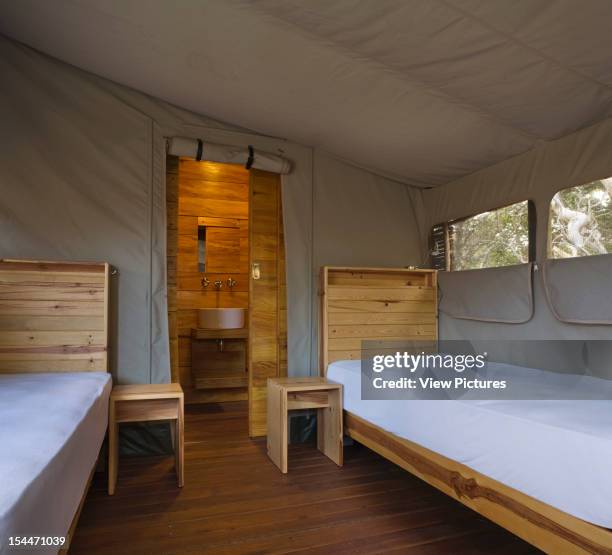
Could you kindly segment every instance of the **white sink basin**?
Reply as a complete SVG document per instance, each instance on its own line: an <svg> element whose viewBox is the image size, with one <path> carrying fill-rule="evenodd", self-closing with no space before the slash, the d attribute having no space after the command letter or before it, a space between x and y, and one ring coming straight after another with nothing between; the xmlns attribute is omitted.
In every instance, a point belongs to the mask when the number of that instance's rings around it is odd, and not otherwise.
<svg viewBox="0 0 612 555"><path fill-rule="evenodd" d="M243 328L245 324L245 308L208 308L208 309L198 309L198 328L218 330L219 329L236 329Z"/></svg>

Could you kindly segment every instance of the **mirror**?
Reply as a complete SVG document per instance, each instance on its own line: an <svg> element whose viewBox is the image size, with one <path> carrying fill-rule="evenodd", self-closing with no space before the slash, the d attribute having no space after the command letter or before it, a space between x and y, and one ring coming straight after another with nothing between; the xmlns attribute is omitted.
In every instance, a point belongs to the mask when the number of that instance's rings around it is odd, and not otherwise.
<svg viewBox="0 0 612 555"><path fill-rule="evenodd" d="M198 225L198 272L206 272L206 226L202 225Z"/></svg>

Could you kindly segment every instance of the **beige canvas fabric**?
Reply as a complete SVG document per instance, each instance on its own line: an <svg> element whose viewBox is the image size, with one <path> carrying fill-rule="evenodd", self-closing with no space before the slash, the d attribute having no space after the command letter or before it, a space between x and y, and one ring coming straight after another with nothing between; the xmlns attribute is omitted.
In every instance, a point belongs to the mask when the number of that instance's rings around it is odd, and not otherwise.
<svg viewBox="0 0 612 555"><path fill-rule="evenodd" d="M612 5L608 0L517 1L449 0L393 0L362 2L355 0L248 0L157 2L142 0L122 2L54 0L0 1L0 31L74 65L184 107L258 132L317 147L382 173L391 173L415 185L441 185L533 148L540 141L550 141L612 115L612 35L609 31Z"/></svg>
<svg viewBox="0 0 612 555"><path fill-rule="evenodd" d="M525 323L533 317L532 264L464 271L440 272L438 281L439 287L439 312L456 319L513 324Z"/></svg>
<svg viewBox="0 0 612 555"><path fill-rule="evenodd" d="M570 324L603 324L612 325L612 297L611 293L612 277L612 254L562 260L548 260L542 265L543 283L548 305L551 311L559 321Z"/></svg>
<svg viewBox="0 0 612 555"><path fill-rule="evenodd" d="M317 373L316 334L319 265L341 263L393 265L417 263L420 253L411 198L405 186L292 142L252 134L192 113L46 57L6 38L0 38L0 69L4 78L0 90L0 113L4 148L0 151L0 257L55 259L107 260L119 270L113 281L112 369L117 379L124 383L161 382L169 380L169 364L166 289L165 160L167 137L205 138L211 143L231 146L242 153L247 145L292 165L292 172L282 177L288 300L289 369L293 376ZM380 234L389 238L381 247L376 239Z"/></svg>
<svg viewBox="0 0 612 555"><path fill-rule="evenodd" d="M458 319L441 311L439 323L440 337L444 339L521 340L566 340L563 346L557 341L535 343L532 350L525 341L520 350L508 348L506 362L577 371L582 365L572 367L567 361L583 361L581 340L606 340L599 349L610 354L609 342L612 337L612 327L606 324L609 320L610 276L612 269L609 256L547 261L547 237L550 202L555 193L561 189L612 176L612 120L607 120L557 140L539 144L534 150L480 171L442 187L421 192L425 215L420 221L422 237L426 237L433 224L467 216L527 199L534 200L537 212L537 269L533 279L534 314L530 320L521 324L488 323ZM598 351L598 363L589 367L589 372L612 378L609 364L604 364L605 357ZM499 300L498 312L512 311L512 307L504 308L503 295ZM593 351L595 343L589 343L588 352ZM426 242L422 241L423 252L427 252Z"/></svg>
<svg viewBox="0 0 612 555"><path fill-rule="evenodd" d="M167 151L170 156L186 157L198 160L209 161L227 164L237 164L283 175L290 173L291 169L290 161L280 156L256 150L250 145L251 151L249 148L206 142L200 139L181 137L168 137L167 142Z"/></svg>
<svg viewBox="0 0 612 555"><path fill-rule="evenodd" d="M313 259L314 276L313 309L314 314L312 335L313 361L318 361L317 351L319 332L317 324L320 306L318 292L320 285L318 270L325 265L368 267L402 267L422 264L418 227L409 188L401 184L359 168L353 167L326 153L315 151L314 164Z"/></svg>
<svg viewBox="0 0 612 555"><path fill-rule="evenodd" d="M75 256L85 253L84 228L117 209L109 200L123 190L137 221L133 230L118 216L113 228L105 219L98 232L110 231L104 245L86 251L107 254L113 231L123 229L122 242L132 248L120 293L123 306L133 306L131 329L139 329L130 342L135 358L119 349L119 359L144 370L128 370L140 376L164 377L156 362L165 360L162 184L164 137L178 136L243 147L249 144L292 161L296 170L283 178L289 301L289 352L294 373L314 371L317 265L345 258L360 263L425 263L430 225L527 199L535 200L538 217L537 258L541 265L545 258L549 198L559 189L612 175L612 34L608 30L612 6L607 0L488 2L480 0L293 1L271 0L174 3L22 0L0 2L0 31L73 65L152 95L148 96L54 62L11 43L3 43L3 123L14 149L5 149L2 176L14 188L4 199L21 207L3 213L12 222L0 244L4 252ZM523 324L486 323L441 316L441 336L493 337L610 338L610 326L560 323L547 304L541 271L534 274L534 316ZM42 204L51 207L59 190L76 206L83 199L90 209L64 218L56 236L31 231L48 216L25 211L25 200L36 193ZM390 216L366 219L366 197L385 199L386 210L371 200L372 212ZM428 190L410 189L402 196L390 178ZM334 161L351 160L340 172L321 153L331 152ZM372 173L388 176L371 194ZM82 167L77 171L66 153L81 154ZM23 175L24 151L33 170ZM158 99L216 118L196 115ZM85 177L85 168L94 168L95 178ZM342 215L335 224L331 205ZM405 243L388 238L405 234ZM419 253L412 251L415 238L419 241ZM354 186L360 195L343 192ZM352 231L342 236L343 224ZM350 220L351 206L358 217ZM55 144L48 152L41 145Z"/></svg>
<svg viewBox="0 0 612 555"><path fill-rule="evenodd" d="M206 137L212 142L243 147L251 144L265 152L284 152L296 165L296 170L283 178L285 231L291 254L287 259L290 320L289 337L292 367L308 374L310 367L310 351L312 268L312 157L310 148L247 133L186 111L58 62L5 38L0 38L0 69L4 78L0 90L0 113L4 148L0 152L0 257L108 261L119 270L112 283L111 368L121 383L165 382L169 380L169 358L166 291L165 137L175 136Z"/></svg>

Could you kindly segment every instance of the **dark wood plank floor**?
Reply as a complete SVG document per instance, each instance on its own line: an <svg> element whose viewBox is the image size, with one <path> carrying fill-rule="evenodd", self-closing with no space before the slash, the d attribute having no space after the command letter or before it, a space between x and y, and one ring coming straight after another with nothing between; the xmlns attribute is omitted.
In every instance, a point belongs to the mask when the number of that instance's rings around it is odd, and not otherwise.
<svg viewBox="0 0 612 555"><path fill-rule="evenodd" d="M120 461L118 485L115 496L107 497L105 475L97 474L87 498L73 542L70 554L177 554L200 553L228 554L271 553L335 553L486 554L515 555L535 552L530 546L365 448L357 446L345 448L345 467L338 468L310 445L290 446L289 474L283 476L267 458L264 440L253 441L248 438L246 403L188 406L186 417L186 457L185 488L177 489L172 458L131 458Z"/></svg>

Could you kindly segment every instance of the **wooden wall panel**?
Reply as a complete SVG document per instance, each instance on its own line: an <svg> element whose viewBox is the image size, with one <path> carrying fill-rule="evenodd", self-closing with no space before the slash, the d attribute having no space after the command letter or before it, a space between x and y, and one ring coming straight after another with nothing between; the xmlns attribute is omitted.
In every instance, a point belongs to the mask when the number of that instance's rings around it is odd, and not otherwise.
<svg viewBox="0 0 612 555"><path fill-rule="evenodd" d="M248 308L250 283L249 172L240 166L218 164L167 157L168 258L168 296L172 371L173 381L179 381L185 389L186 402L213 402L243 400L247 398L246 388L210 390L199 390L194 387L191 363L191 329L197 325L197 308L230 307ZM265 377L258 372L268 367L268 373L287 375L287 312L284 255L284 243L280 197L280 177L262 172L272 184L274 202L256 216L255 222L263 229L274 229L273 235L255 234L257 252L275 252L262 262L262 270L275 276L256 304L253 320L261 330L266 329L272 344L255 350L256 356L268 357L273 361L272 365L259 361L255 383L264 390L255 393L254 398L265 401ZM221 247L231 250L231 256L217 257L213 254L207 261L207 276L211 283L208 289L203 289L201 283L203 275L198 271L197 248L197 225L207 225L207 233L211 231L212 247L218 242ZM228 290L225 281L230 277L238 283L232 290ZM216 280L223 280L224 288L217 292L212 285ZM215 228L224 228L219 234Z"/></svg>
<svg viewBox="0 0 612 555"><path fill-rule="evenodd" d="M362 341L382 341L382 348L392 347L392 341L418 341L420 345L433 345L437 338L437 273L433 270L426 270L326 267L321 270L322 313L320 357L321 373L325 375L328 364L340 360L358 360L362 358Z"/></svg>
<svg viewBox="0 0 612 555"><path fill-rule="evenodd" d="M108 371L109 265L104 263L79 263L0 260L0 373L23 372Z"/></svg>
<svg viewBox="0 0 612 555"><path fill-rule="evenodd" d="M280 259L281 252L280 197L280 177L275 174L256 170L251 172L251 190L250 194L251 208L250 228L251 262L259 264L261 275L259 280L251 279L250 285L249 334L249 435L253 437L265 435L267 430L267 410L266 395L268 378L278 376L281 371L281 357L286 357L282 350L286 342L286 331L283 338L280 296L283 290L280 283L279 275L283 268L283 264Z"/></svg>
<svg viewBox="0 0 612 555"><path fill-rule="evenodd" d="M248 256L249 172L240 166L181 159L178 165L177 245L176 304L176 326L178 337L178 377L185 391L186 402L215 402L247 399L247 388L198 390L195 386L191 364L191 328L197 327L197 308L229 307L248 308ZM197 233L199 224L207 225L207 271L203 273L198 272L198 248ZM231 277L238 283L232 290L227 288L226 280ZM200 283L205 274L211 282L206 290ZM212 284L217 280L223 281L223 288L218 292Z"/></svg>
<svg viewBox="0 0 612 555"><path fill-rule="evenodd" d="M206 263L206 273L217 273L232 274L241 272L246 273L240 264L241 238L240 228L209 227L206 232L206 246L207 250Z"/></svg>

